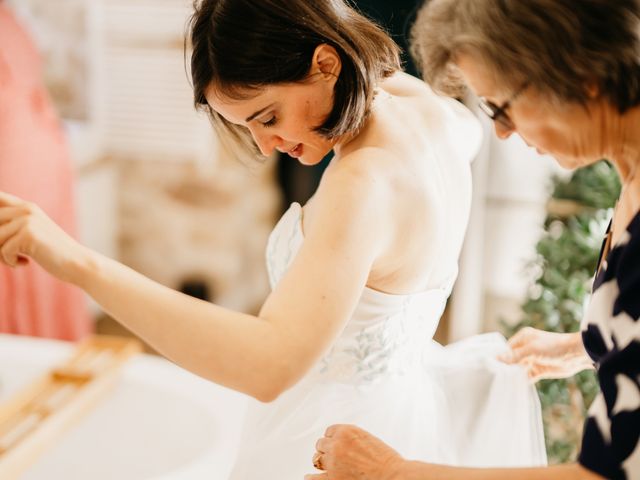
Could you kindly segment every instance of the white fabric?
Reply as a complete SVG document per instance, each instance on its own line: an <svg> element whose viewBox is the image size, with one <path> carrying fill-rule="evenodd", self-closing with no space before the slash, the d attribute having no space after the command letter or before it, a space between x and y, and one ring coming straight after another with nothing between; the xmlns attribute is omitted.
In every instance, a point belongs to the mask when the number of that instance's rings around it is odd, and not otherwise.
<svg viewBox="0 0 640 480"><path fill-rule="evenodd" d="M494 358L507 347L504 338L497 334L480 335L446 347L441 346L432 339L457 273L457 264L452 261L450 282L440 288L409 295L392 295L365 288L353 316L331 349L299 383L270 404L250 403L237 462L231 478L235 480L301 480L304 474L314 472L311 461L316 441L330 424L338 423L355 424L378 436L408 458L433 462L473 466L516 466L545 465L546 458L539 401L535 390L520 367L503 365ZM276 285L294 258L304 238L301 226L302 207L295 202L273 230L267 249L267 262L272 286Z"/></svg>

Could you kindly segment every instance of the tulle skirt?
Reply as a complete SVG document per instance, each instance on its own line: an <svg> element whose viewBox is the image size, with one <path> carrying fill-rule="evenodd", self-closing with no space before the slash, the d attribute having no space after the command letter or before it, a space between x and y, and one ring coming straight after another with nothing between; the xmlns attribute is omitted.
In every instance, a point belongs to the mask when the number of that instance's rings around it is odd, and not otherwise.
<svg viewBox="0 0 640 480"><path fill-rule="evenodd" d="M315 472L311 462L316 442L331 424L355 424L379 437L408 459L463 466L538 466L546 464L546 457L539 399L524 370L518 366L506 365L496 360L496 356L507 348L504 338L497 334L485 334L443 347L434 342L425 349L422 360L400 374L395 373L377 378L375 382L353 384L314 379L311 375L270 404L251 403L246 419L238 457L231 478L235 480L301 480L305 474Z"/></svg>

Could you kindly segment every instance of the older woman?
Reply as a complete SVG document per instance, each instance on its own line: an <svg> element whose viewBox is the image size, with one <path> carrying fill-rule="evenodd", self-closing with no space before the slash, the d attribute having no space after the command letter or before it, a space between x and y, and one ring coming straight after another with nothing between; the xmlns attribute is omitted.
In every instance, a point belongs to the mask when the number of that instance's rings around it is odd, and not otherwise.
<svg viewBox="0 0 640 480"><path fill-rule="evenodd" d="M515 132L541 153L553 155L564 168L580 168L607 157L616 167L623 185L604 244L581 334L554 334L527 329L512 339L513 361L528 366L531 378L568 376L586 365L587 353L598 370L601 392L590 409L584 432L582 448L577 464L534 469L463 469L405 461L389 447L356 426L332 426L318 442L315 463L327 472L306 477L310 479L499 479L640 478L640 188L640 179L636 174L640 160L640 3L636 0L531 0L524 2L489 0L432 0L421 10L414 31L414 49L428 82L442 93L455 94L464 85L478 95L482 109L494 122L497 136L504 139Z"/></svg>
<svg viewBox="0 0 640 480"><path fill-rule="evenodd" d="M457 272L457 262L469 214L471 190L470 163L481 141L478 121L459 103L437 95L422 82L399 71L398 48L382 30L341 0L203 0L197 3L191 27L191 69L196 104L207 112L223 135L268 156L277 150L306 166L317 165L332 149L335 154L313 198L303 206L294 203L277 224L267 245L267 263L274 290L256 316L206 303L174 292L76 243L33 204L0 192L0 261L15 267L27 256L59 278L80 286L117 319L175 362L203 377L255 397L249 410L232 478L236 480L299 480L304 476L317 439L331 423L361 423L410 457L471 465L496 463L507 448L512 465L545 464L538 399L522 368L495 361L496 350L508 351L505 342L482 337L459 348L441 349L431 341Z"/></svg>

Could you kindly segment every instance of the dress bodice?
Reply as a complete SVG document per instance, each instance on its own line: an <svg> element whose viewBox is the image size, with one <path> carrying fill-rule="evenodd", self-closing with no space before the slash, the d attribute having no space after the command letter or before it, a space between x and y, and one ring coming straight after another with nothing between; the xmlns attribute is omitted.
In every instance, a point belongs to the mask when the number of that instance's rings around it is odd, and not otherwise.
<svg viewBox="0 0 640 480"><path fill-rule="evenodd" d="M230 480L298 480L310 472L310 461L317 441L331 424L355 424L392 446L404 457L426 462L480 467L499 466L534 466L546 463L539 399L522 366L499 363L496 357L507 352L506 340L498 334L485 334L441 347L433 338L457 274L459 256L470 205L471 176L467 162L472 142L460 142L461 135L475 119L454 100L429 95L429 139L425 139L425 154L420 165L424 172L424 193L430 192L423 210L410 211L415 222L425 222L419 232L428 244L418 253L426 267L419 271L425 275L425 291L405 294L390 294L362 285L352 312L326 349L303 376L271 402L250 402L235 467ZM274 228L267 245L266 260L272 289L285 279L306 239L301 205L293 203ZM308 322L309 318L298 318L298 322Z"/></svg>
<svg viewBox="0 0 640 480"><path fill-rule="evenodd" d="M417 293L407 294L389 294L365 286L354 313L333 345L316 366L310 377L317 381L322 379L352 383L369 383L388 373L402 374L408 366L420 361L436 330L457 273L457 264L453 262L451 274L446 285ZM302 228L302 207L297 203L293 203L274 228L267 246L267 266L272 289L276 286L293 261L304 239Z"/></svg>

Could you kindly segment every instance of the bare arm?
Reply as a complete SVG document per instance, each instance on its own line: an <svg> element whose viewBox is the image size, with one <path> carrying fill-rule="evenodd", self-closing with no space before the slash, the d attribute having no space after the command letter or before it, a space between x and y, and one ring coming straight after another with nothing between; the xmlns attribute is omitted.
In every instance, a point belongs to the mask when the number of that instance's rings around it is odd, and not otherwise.
<svg viewBox="0 0 640 480"><path fill-rule="evenodd" d="M160 285L118 263L78 245L56 226L36 207L5 194L0 194L0 250L5 263L15 266L21 256L29 256L55 275L84 289L113 317L136 333L169 359L199 375L264 401L270 401L301 378L328 347L352 314L367 279L373 261L380 253L386 234L380 219L385 204L373 179L358 172L340 171L318 193L315 220L306 233L303 245L285 276L267 300L258 316L239 313L189 297Z"/></svg>
<svg viewBox="0 0 640 480"><path fill-rule="evenodd" d="M578 464L573 464L532 468L489 468L485 469L453 467L440 465L432 465L419 462L407 462L402 471L395 479L400 480L508 480L516 479L521 480L600 480L604 477L602 477L586 469Z"/></svg>
<svg viewBox="0 0 640 480"><path fill-rule="evenodd" d="M405 460L394 450L376 437L354 425L334 425L327 428L324 436L317 441L316 446L317 453L314 459L324 472L306 475L304 480L515 480L599 480L603 478L578 464L563 465L548 467L516 468L466 468L432 464Z"/></svg>

